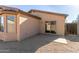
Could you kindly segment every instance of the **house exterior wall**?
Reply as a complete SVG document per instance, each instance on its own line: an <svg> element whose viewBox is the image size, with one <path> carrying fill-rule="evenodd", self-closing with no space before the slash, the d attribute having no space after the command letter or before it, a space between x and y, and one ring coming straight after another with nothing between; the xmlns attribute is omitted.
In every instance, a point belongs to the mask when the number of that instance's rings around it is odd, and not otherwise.
<svg viewBox="0 0 79 59"><path fill-rule="evenodd" d="M14 14L9 13L5 13L1 15L4 17L4 32L0 32L0 40L7 41L16 41L16 40L20 41L22 39L35 35L39 33L40 25L40 19L38 19L34 17L30 16L26 14L20 14L22 13ZM15 28L16 32L9 32L11 33L7 32L7 25L11 25L9 24L7 24L7 20L6 16L12 16L12 15L16 16L15 23ZM12 25L9 27L12 28ZM10 29L9 29L10 31L12 30Z"/></svg>
<svg viewBox="0 0 79 59"><path fill-rule="evenodd" d="M59 35L64 35L65 33L65 16L62 16L53 14L49 14L40 12L34 12L36 11L30 13L34 14L32 15L36 15L42 18L41 22L40 23L40 28L41 26L40 33L45 33L45 21L56 21L56 33Z"/></svg>
<svg viewBox="0 0 79 59"><path fill-rule="evenodd" d="M17 39L17 35L14 33L8 33L0 32L0 40L7 41L16 41Z"/></svg>
<svg viewBox="0 0 79 59"><path fill-rule="evenodd" d="M65 31L65 26L64 28L65 22L64 24L65 20L65 18L66 17L57 15L44 13L36 12L34 12L32 13L42 18L41 20L34 17L32 17L25 13L26 14L17 13L19 14L13 13L8 12L1 15L4 16L4 32L0 32L0 40L7 41L11 41L20 40L31 36L35 35L39 33L45 33L45 21L56 21L56 33L59 35L64 35ZM7 20L6 16L10 16L8 15L12 16L10 15L16 15L15 26L15 28L16 32L12 33L14 32L11 33L7 32Z"/></svg>
<svg viewBox="0 0 79 59"><path fill-rule="evenodd" d="M40 20L29 16L27 15L20 14L19 17L19 30L20 28L19 32L19 36L20 38L18 39L23 39L37 34L39 33L40 26L39 25Z"/></svg>

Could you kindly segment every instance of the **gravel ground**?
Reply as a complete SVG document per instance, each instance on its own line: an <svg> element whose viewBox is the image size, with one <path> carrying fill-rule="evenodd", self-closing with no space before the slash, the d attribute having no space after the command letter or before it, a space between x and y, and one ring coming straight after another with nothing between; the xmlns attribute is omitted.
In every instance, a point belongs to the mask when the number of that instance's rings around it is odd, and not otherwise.
<svg viewBox="0 0 79 59"><path fill-rule="evenodd" d="M22 40L24 41L16 42L18 41L12 42L6 42L0 41L0 53L71 53L69 52L73 53L75 52L78 53L79 51L79 36L72 36L74 35L70 36L64 36L50 35L44 34L46 35L40 34L42 35L38 35ZM68 44L67 44L57 43L53 41L57 39L58 38L63 38L67 39Z"/></svg>

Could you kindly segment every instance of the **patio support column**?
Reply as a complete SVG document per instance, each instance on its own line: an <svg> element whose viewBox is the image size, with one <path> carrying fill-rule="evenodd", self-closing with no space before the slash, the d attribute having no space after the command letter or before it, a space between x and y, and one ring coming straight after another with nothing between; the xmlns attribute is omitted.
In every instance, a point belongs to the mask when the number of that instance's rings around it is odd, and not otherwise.
<svg viewBox="0 0 79 59"><path fill-rule="evenodd" d="M7 30L7 21L6 14L2 15L4 16L4 31L6 34Z"/></svg>
<svg viewBox="0 0 79 59"><path fill-rule="evenodd" d="M6 18L6 14L2 14L2 15L4 18L4 32L2 32L2 40L5 41L6 41L7 35L6 37L7 27L7 23Z"/></svg>
<svg viewBox="0 0 79 59"><path fill-rule="evenodd" d="M17 41L20 41L20 30L19 19L19 13L16 18L17 18Z"/></svg>

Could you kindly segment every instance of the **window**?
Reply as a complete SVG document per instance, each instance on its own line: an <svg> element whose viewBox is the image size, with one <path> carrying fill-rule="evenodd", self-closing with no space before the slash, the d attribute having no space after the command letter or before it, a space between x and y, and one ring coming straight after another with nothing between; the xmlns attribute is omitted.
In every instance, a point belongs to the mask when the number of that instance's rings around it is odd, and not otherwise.
<svg viewBox="0 0 79 59"><path fill-rule="evenodd" d="M11 33L15 32L16 28L15 30L15 16L7 16L7 32L13 32Z"/></svg>
<svg viewBox="0 0 79 59"><path fill-rule="evenodd" d="M2 16L0 16L0 31L3 32L4 32L4 17Z"/></svg>

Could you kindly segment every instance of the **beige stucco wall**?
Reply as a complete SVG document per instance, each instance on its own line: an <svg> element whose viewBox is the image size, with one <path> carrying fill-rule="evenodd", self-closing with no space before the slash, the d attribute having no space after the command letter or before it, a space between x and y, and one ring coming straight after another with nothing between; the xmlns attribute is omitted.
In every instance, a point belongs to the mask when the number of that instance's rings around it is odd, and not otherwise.
<svg viewBox="0 0 79 59"><path fill-rule="evenodd" d="M0 32L0 40L7 41L16 41L17 40L17 36L16 33L10 33Z"/></svg>
<svg viewBox="0 0 79 59"><path fill-rule="evenodd" d="M64 28L65 24L65 16L62 16L54 14L50 14L39 12L32 12L32 14L36 15L42 18L41 22L40 23L40 27L41 27L40 31L41 33L45 33L45 21L56 21L56 33L59 35L64 35L65 31L65 26Z"/></svg>
<svg viewBox="0 0 79 59"><path fill-rule="evenodd" d="M4 32L0 32L0 40L9 41L11 41L23 39L27 37L29 37L35 35L39 33L45 33L45 21L56 21L56 31L58 35L64 35L65 31L65 26L64 28L65 22L65 17L63 16L55 15L51 14L53 15L49 14L41 13L38 12L34 13L36 12L32 13L38 15L42 18L41 20L30 16L29 15L17 14L17 21L16 19L17 23L16 21L17 26L17 28L16 26L17 32L15 33L8 33L6 29L7 29L6 22L8 21L5 20L6 18L6 14L3 15L5 16L4 19L5 26L4 25L5 29Z"/></svg>
<svg viewBox="0 0 79 59"><path fill-rule="evenodd" d="M24 15L20 14L19 17L19 25L20 31L19 29L20 33L19 31L20 36L19 34L20 38L18 39L23 39L27 37L29 37L35 35L39 33L40 26L39 25L40 20L35 18L28 15Z"/></svg>
<svg viewBox="0 0 79 59"><path fill-rule="evenodd" d="M39 33L40 29L40 19L38 19L34 17L28 15L18 14L16 16L17 19L16 22L17 20L16 25L15 31L16 29L17 31L13 33L14 32L9 32L11 33L7 32L7 25L6 21L7 23L6 18L7 14L6 14L2 16L4 16L4 22L5 24L4 29L5 27L4 32L0 32L0 40L7 41L13 41L18 40L19 42L21 38L22 39L35 35ZM9 15L11 15L10 13ZM11 26L12 28L12 25Z"/></svg>

